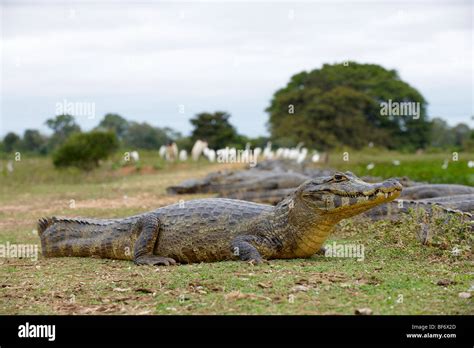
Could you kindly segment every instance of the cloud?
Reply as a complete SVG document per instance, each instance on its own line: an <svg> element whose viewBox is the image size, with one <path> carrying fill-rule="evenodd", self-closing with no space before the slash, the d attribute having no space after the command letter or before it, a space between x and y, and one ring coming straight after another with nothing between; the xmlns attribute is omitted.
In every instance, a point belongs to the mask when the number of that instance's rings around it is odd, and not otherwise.
<svg viewBox="0 0 474 348"><path fill-rule="evenodd" d="M387 68L398 70L402 79L419 89L428 101L430 115L446 117L452 123L466 120L472 113L472 15L469 2L399 2L338 2L320 1L312 3L273 2L269 3L179 3L157 2L136 5L104 2L64 3L46 3L42 5L6 3L2 5L2 69L2 133L40 127L45 118L53 116L55 102L85 100L96 102L97 112L118 112L129 118L177 128L186 133L190 128L188 120L196 112L222 109L232 113L232 121L241 132L252 136L264 133L267 116L263 111L275 90L283 86L294 73L319 67L323 64L351 60L380 64ZM177 112L179 104L187 105L185 117ZM80 120L86 128L95 125L85 120Z"/></svg>

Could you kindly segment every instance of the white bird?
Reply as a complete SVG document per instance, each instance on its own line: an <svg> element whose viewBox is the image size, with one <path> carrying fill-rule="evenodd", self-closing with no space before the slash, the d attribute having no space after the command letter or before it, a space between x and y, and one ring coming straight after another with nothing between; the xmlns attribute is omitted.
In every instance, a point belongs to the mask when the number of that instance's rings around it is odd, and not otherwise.
<svg viewBox="0 0 474 348"><path fill-rule="evenodd" d="M400 161L398 160L394 160L392 161L393 165L398 166L400 165Z"/></svg>
<svg viewBox="0 0 474 348"><path fill-rule="evenodd" d="M282 148L278 148L275 153L275 156L277 159L282 157L282 156L284 149Z"/></svg>
<svg viewBox="0 0 474 348"><path fill-rule="evenodd" d="M468 167L469 168L474 168L474 161L468 161L468 165L467 163Z"/></svg>
<svg viewBox="0 0 474 348"><path fill-rule="evenodd" d="M131 159L136 162L140 161L139 160L139 153L136 151L132 151L130 154Z"/></svg>
<svg viewBox="0 0 474 348"><path fill-rule="evenodd" d="M316 163L317 161L318 163L321 158L321 155L320 154L316 152L313 156L312 158L311 156L311 162Z"/></svg>
<svg viewBox="0 0 474 348"><path fill-rule="evenodd" d="M207 149L207 154L206 156L210 162L215 162L216 156L216 152L212 149L205 148Z"/></svg>
<svg viewBox="0 0 474 348"><path fill-rule="evenodd" d="M159 154L161 158L164 158L166 153L166 146L164 145L162 145L159 150Z"/></svg>
<svg viewBox="0 0 474 348"><path fill-rule="evenodd" d="M192 150L191 151L191 156L195 162L196 161L197 161L203 152L208 146L208 143L204 141L198 140L197 140L193 146Z"/></svg>
<svg viewBox="0 0 474 348"><path fill-rule="evenodd" d="M269 160L273 159L274 155L273 151L271 150L272 144L270 141L268 142L267 142L266 146L263 151L263 156L265 160Z"/></svg>
<svg viewBox="0 0 474 348"><path fill-rule="evenodd" d="M445 170L449 167L448 166L449 161L448 160L444 160L444 162L442 166L440 167Z"/></svg>
<svg viewBox="0 0 474 348"><path fill-rule="evenodd" d="M263 150L259 147L257 147L253 150L254 158L256 159L261 155L262 151Z"/></svg>
<svg viewBox="0 0 474 348"><path fill-rule="evenodd" d="M306 158L308 151L308 149L306 148L302 148L297 158L297 162L298 164L303 163Z"/></svg>
<svg viewBox="0 0 474 348"><path fill-rule="evenodd" d="M7 163L6 167L8 172L11 173L14 171L13 161L9 160Z"/></svg>
<svg viewBox="0 0 474 348"><path fill-rule="evenodd" d="M368 169L366 170L371 170L375 167L374 163L369 163L366 168Z"/></svg>
<svg viewBox="0 0 474 348"><path fill-rule="evenodd" d="M182 161L186 161L188 156L187 157L187 153L186 150L182 149L181 151L180 149L179 156L179 160Z"/></svg>

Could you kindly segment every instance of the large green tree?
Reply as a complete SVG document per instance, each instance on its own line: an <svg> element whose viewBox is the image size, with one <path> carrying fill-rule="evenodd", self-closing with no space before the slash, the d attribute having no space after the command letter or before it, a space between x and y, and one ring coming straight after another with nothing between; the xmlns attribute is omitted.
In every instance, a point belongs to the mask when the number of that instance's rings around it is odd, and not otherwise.
<svg viewBox="0 0 474 348"><path fill-rule="evenodd" d="M387 70L378 65L349 62L349 64L325 64L322 68L294 75L286 86L275 93L267 110L270 116L268 126L272 139L276 144L294 145L302 141L307 146L325 149L341 145L346 145L358 148L370 142L391 148L422 148L428 143L430 126L426 116L426 102L421 94L414 88L400 79L395 70ZM412 102L419 103L420 113L417 117L403 116L384 116L381 112L381 103L390 101L395 102Z"/></svg>
<svg viewBox="0 0 474 348"><path fill-rule="evenodd" d="M217 112L211 113L206 112L197 114L194 119L189 120L194 127L191 137L193 142L197 141L198 139L207 141L210 148L217 149L233 145L240 145L241 140L235 128L229 123L230 114L218 110Z"/></svg>

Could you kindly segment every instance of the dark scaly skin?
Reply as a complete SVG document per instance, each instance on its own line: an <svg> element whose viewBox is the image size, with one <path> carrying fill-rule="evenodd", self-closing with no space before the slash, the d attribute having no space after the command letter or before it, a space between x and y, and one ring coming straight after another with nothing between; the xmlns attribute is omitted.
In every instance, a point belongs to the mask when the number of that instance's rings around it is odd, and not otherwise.
<svg viewBox="0 0 474 348"><path fill-rule="evenodd" d="M438 197L419 200L419 202L428 203L436 203L452 209L459 210L465 212L474 213L474 194L461 194L459 195L450 196L442 197Z"/></svg>
<svg viewBox="0 0 474 348"><path fill-rule="evenodd" d="M405 188L402 195L402 199L411 199L415 200L431 198L449 196L459 195L464 194L474 194L474 187L464 185L452 184L428 184L424 185L418 185L411 187Z"/></svg>
<svg viewBox="0 0 474 348"><path fill-rule="evenodd" d="M263 194L277 190L288 190L288 192L293 192L303 183L311 178L302 174L294 173L282 173L274 174L272 173L264 177L233 184L220 185L216 191L220 197L240 199L253 201L251 199L241 198L239 196L245 197L247 195ZM268 202L260 200L256 203L266 203ZM280 201L286 194L282 197L277 201Z"/></svg>
<svg viewBox="0 0 474 348"><path fill-rule="evenodd" d="M410 200L400 199L378 206L371 210L364 213L363 215L374 220L387 219L397 219L401 216L399 215L407 213L411 210L424 209L427 213L431 214L433 207L444 213L457 215L465 217L471 221L473 218L472 214L466 211L459 209L455 209L458 207L464 208L461 204L454 208L449 206L448 203L442 202L430 202L432 201L425 202L421 200Z"/></svg>
<svg viewBox="0 0 474 348"><path fill-rule="evenodd" d="M310 177L299 173L273 172L252 170L254 171L247 171L239 172L221 177L217 176L210 178L209 176L201 180L194 180L196 179L187 180L178 185L168 187L166 191L170 194L199 193L219 193L222 197L226 197L230 194L238 192L255 191L260 192L273 189L292 188L296 188L304 182L310 179Z"/></svg>
<svg viewBox="0 0 474 348"><path fill-rule="evenodd" d="M249 191L237 192L233 192L226 195L227 198L237 199L249 201L258 203L262 203L274 205L281 201L285 197L295 192L296 188L286 188L284 189L279 189L263 191L255 191L247 192Z"/></svg>
<svg viewBox="0 0 474 348"><path fill-rule="evenodd" d="M178 263L210 262L237 259L259 263L266 259L277 259L310 257L318 251L336 224L341 220L361 213L398 197L402 188L396 180L389 180L376 184L369 184L348 172L310 180L302 184L294 193L282 200L276 207L237 200L217 198L194 200L160 208L154 211L123 219L104 220L56 218L42 219L38 224L44 257L74 256L94 256L104 258L132 260L137 264L166 265Z"/></svg>

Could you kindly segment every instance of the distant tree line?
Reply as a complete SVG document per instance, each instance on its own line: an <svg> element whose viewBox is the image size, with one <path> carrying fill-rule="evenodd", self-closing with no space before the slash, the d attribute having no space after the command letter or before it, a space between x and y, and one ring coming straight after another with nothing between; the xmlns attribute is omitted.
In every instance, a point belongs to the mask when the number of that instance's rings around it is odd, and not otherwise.
<svg viewBox="0 0 474 348"><path fill-rule="evenodd" d="M210 148L216 149L231 145L241 149L249 142L253 146L264 146L268 138L263 137L252 139L238 134L234 126L229 123L230 114L219 111L212 113L205 112L198 114L190 121L193 126L193 130L190 136L184 136L180 133L168 127L156 127L145 122L141 123L128 120L118 114L112 113L107 114L91 132L83 132L72 115L58 115L44 122L53 133L49 136L42 134L37 130L29 129L25 130L22 137L12 132L8 133L0 144L0 151L5 153L22 152L41 155L52 155L53 162L57 167L68 166L74 166L86 169L91 169L97 166L100 160L108 157L119 148L137 150L143 149L150 150L157 150L162 146L175 141L179 148L190 151L195 141L199 139L207 141Z"/></svg>
<svg viewBox="0 0 474 348"><path fill-rule="evenodd" d="M116 136L119 146L123 148L157 150L161 146L175 141L180 148L190 151L195 141L199 139L207 141L210 148L216 149L231 146L242 148L248 143L254 146L264 146L269 137L249 138L239 134L229 120L232 115L222 111L217 111L213 113L206 112L200 113L190 120L193 128L190 136L185 136L169 127L160 128L145 122L141 123L128 120L118 114L112 113L107 114L92 131L101 132L111 132ZM51 129L52 135L48 136L41 134L38 130L30 129L25 130L22 137L14 132L7 133L0 145L0 150L7 153L18 151L41 154L48 154L53 152L75 133L83 133L80 127L76 122L74 116L65 114L46 120L45 124Z"/></svg>

